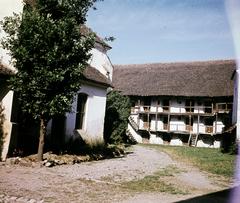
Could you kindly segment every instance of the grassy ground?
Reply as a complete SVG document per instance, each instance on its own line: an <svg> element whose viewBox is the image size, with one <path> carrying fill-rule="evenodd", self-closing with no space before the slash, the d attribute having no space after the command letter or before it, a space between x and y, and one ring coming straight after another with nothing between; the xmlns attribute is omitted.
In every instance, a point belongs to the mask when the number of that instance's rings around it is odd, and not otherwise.
<svg viewBox="0 0 240 203"><path fill-rule="evenodd" d="M212 174L221 175L229 178L233 177L234 172L235 162L236 155L225 154L220 151L219 149L205 148L186 147L180 146L181 147L174 146L152 145L147 145L148 147L156 149L167 153L172 157L176 159L181 159L181 160L189 162L196 166L201 170L212 173Z"/></svg>
<svg viewBox="0 0 240 203"><path fill-rule="evenodd" d="M182 172L181 170L174 166L170 166L161 170L155 172L154 174L145 176L144 178L136 180L124 182L121 186L125 189L136 192L162 192L172 194L187 194L187 191L183 190L179 188L175 185L171 183L167 183L167 181L163 179L166 177L174 177L174 175Z"/></svg>

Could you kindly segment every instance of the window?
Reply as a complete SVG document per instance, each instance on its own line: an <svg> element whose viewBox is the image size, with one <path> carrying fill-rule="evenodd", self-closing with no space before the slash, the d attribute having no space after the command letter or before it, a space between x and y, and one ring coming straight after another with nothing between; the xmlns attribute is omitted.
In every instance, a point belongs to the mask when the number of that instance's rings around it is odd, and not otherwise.
<svg viewBox="0 0 240 203"><path fill-rule="evenodd" d="M87 98L88 96L86 94L80 93L79 95L78 93L77 104L77 109L76 116L75 129L82 129L84 124L85 112L86 108L85 110Z"/></svg>

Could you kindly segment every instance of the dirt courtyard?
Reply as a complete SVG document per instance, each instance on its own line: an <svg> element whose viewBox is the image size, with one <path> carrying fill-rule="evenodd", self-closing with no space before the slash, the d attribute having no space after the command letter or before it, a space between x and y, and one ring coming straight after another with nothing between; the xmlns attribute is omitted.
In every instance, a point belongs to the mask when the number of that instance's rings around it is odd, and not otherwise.
<svg viewBox="0 0 240 203"><path fill-rule="evenodd" d="M230 185L225 179L202 172L198 169L190 165L174 160L165 153L150 149L144 146L135 145L131 149L128 155L122 158L109 159L105 160L81 163L81 164L55 166L51 168L37 166L35 167L27 167L16 165L6 165L0 162L0 202L26 202L30 203L39 202L85 202L99 202L103 203L112 202L130 203L135 202L145 203L150 202L161 202L165 203L170 202L208 202L227 202L228 189ZM163 192L155 190L156 183L152 189L146 190L144 187L149 187L148 183L140 180L146 180L147 176L151 182L154 174L158 174L159 179L166 187ZM222 191L222 194L213 197L206 194Z"/></svg>

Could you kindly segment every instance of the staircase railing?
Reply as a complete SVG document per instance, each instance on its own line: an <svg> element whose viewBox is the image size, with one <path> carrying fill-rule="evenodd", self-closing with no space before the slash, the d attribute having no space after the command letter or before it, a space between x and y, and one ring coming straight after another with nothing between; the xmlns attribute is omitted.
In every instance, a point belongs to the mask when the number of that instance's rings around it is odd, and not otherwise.
<svg viewBox="0 0 240 203"><path fill-rule="evenodd" d="M139 129L138 125L130 115L128 119L129 121L129 122L135 131L138 131Z"/></svg>

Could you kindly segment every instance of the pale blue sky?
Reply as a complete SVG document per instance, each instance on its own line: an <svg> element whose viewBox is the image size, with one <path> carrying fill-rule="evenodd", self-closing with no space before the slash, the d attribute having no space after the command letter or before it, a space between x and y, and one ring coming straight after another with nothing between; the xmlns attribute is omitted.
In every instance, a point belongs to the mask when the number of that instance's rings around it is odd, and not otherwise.
<svg viewBox="0 0 240 203"><path fill-rule="evenodd" d="M234 52L231 34L224 6L224 0L106 0L96 3L97 11L91 10L88 15L88 19L87 23L100 37L113 36L117 39L113 42L109 43L113 48L108 54L113 64L151 63L156 62L193 61L205 60L226 59L234 58Z"/></svg>

